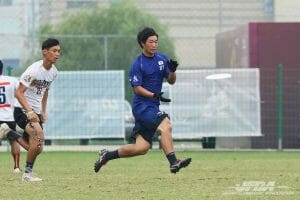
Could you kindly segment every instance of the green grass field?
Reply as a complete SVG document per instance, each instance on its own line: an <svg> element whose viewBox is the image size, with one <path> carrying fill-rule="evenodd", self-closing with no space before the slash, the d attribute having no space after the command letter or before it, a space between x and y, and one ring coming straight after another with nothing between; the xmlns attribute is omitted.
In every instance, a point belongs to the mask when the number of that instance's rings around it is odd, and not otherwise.
<svg viewBox="0 0 300 200"><path fill-rule="evenodd" d="M44 199L110 199L138 199L159 199L164 200L173 199L223 199L300 199L300 152L209 152L205 151L195 152L177 152L178 157L192 157L193 161L189 167L182 170L176 175L170 173L167 161L162 151L152 151L143 156L111 161L96 174L93 170L93 165L98 153L92 152L43 152L36 161L35 171L43 180L42 182L26 183L21 182L21 174L12 174L12 159L10 153L0 152L0 189L0 199L8 200ZM257 187L237 187L254 182L249 181L255 181L272 187ZM22 153L21 162L24 167L26 153Z"/></svg>

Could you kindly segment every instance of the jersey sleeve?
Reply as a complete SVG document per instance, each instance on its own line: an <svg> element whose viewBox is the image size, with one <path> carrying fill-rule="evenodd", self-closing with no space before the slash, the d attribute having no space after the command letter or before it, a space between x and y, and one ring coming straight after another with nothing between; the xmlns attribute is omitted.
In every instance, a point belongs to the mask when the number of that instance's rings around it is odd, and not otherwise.
<svg viewBox="0 0 300 200"><path fill-rule="evenodd" d="M141 67L138 62L135 62L131 67L129 76L129 80L132 87L135 86L141 86L142 84L142 74Z"/></svg>
<svg viewBox="0 0 300 200"><path fill-rule="evenodd" d="M28 67L22 75L21 74L20 80L20 84L21 82L24 86L29 87L33 80L35 80L35 76L32 70L30 69L33 69L29 67L29 69Z"/></svg>

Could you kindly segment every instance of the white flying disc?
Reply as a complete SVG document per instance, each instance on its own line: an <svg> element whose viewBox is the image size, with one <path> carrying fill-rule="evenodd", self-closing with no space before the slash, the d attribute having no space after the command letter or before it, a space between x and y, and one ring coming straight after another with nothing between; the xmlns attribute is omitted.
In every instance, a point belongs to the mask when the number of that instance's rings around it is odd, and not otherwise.
<svg viewBox="0 0 300 200"><path fill-rule="evenodd" d="M206 76L205 78L210 80L223 79L231 78L232 75L228 73L220 73L218 74L214 74Z"/></svg>

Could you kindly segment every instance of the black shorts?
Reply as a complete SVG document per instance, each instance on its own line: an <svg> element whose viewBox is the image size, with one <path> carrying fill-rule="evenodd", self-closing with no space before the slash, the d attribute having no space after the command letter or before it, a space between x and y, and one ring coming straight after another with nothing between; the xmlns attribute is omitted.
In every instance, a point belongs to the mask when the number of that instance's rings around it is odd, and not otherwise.
<svg viewBox="0 0 300 200"><path fill-rule="evenodd" d="M14 115L15 121L19 127L25 130L26 125L30 122L27 117L25 112L24 112L22 108L16 107L14 110ZM40 119L40 123L39 123L42 128L43 128L41 120L41 115L38 115L39 119Z"/></svg>
<svg viewBox="0 0 300 200"><path fill-rule="evenodd" d="M154 115L153 116L151 123L147 123L145 124L142 120L142 122L138 120L135 123L130 139L130 143L135 143L136 136L139 134L140 135L151 145L152 145L153 138L156 131L158 127L164 119L164 118L168 117L169 118L168 114L164 112L159 112Z"/></svg>
<svg viewBox="0 0 300 200"><path fill-rule="evenodd" d="M16 130L16 123L13 121L0 121L0 124L5 123L9 126L10 129L15 130Z"/></svg>

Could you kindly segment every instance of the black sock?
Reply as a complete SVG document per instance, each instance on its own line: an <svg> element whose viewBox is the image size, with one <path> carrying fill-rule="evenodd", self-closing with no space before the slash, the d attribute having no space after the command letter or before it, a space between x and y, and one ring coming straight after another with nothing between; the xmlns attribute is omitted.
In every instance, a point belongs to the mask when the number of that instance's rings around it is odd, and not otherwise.
<svg viewBox="0 0 300 200"><path fill-rule="evenodd" d="M115 159L120 158L118 152L118 150L114 150L116 151L111 151L106 154L105 157L107 160L111 160Z"/></svg>
<svg viewBox="0 0 300 200"><path fill-rule="evenodd" d="M177 160L176 156L174 152L172 152L167 155L166 156L170 164L171 165L175 164Z"/></svg>
<svg viewBox="0 0 300 200"><path fill-rule="evenodd" d="M27 161L26 160L25 173L31 173L31 171L32 173L33 163L31 163Z"/></svg>

